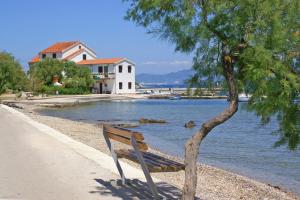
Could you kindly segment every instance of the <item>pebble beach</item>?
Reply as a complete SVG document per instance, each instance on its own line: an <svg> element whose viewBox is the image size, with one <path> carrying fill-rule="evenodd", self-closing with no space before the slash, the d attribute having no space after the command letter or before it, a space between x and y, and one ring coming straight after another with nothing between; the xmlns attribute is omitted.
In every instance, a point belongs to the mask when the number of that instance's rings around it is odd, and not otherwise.
<svg viewBox="0 0 300 200"><path fill-rule="evenodd" d="M300 200L300 197L288 191L286 191L279 187L266 184L222 169L198 163L198 178L197 191L196 195L202 199L258 199L273 199ZM76 121L49 116L39 115L40 114L34 111L41 108L28 104L19 104L25 109L18 109L22 112L38 122L45 124L71 137L76 140L94 148L104 153L109 154L109 152L102 135L102 128L100 124L97 125L84 122ZM179 172L165 173L154 173L151 175L178 188L182 188L184 181L184 171ZM166 155L151 147L150 151L163 155L179 162L184 162L181 158ZM123 160L139 169L139 165L125 159ZM128 148L128 146L122 145L118 144L113 144L118 148Z"/></svg>

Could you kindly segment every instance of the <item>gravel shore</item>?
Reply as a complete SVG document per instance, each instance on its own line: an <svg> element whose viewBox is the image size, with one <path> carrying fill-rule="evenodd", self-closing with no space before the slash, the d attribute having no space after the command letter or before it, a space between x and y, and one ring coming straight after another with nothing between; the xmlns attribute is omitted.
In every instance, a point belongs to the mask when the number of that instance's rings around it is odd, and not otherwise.
<svg viewBox="0 0 300 200"><path fill-rule="evenodd" d="M240 175L207 165L199 164L198 169L198 176L197 195L203 199L207 200L216 199L224 200L233 199L269 200L273 199L288 200L300 200L300 197L290 192L284 191L280 188L267 185ZM109 154L108 150L101 132L102 132L100 125L96 125L87 123L47 116L40 115L34 111L35 107L27 104L23 105L24 109L20 109L20 111L37 121L45 124L69 136L78 141L95 148L107 154ZM166 182L179 188L182 188L184 181L184 171L172 173L155 173L151 175ZM177 161L182 162L182 159L163 154L166 156ZM137 164L127 160L123 160L137 167L140 167ZM114 144L116 148L120 148L126 145ZM161 154L162 153L152 149L149 150Z"/></svg>

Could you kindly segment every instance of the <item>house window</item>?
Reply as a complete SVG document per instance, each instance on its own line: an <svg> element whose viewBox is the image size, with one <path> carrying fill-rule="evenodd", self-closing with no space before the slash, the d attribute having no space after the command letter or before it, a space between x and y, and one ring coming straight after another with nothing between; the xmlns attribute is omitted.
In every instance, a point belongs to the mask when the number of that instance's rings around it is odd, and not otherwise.
<svg viewBox="0 0 300 200"><path fill-rule="evenodd" d="M128 89L132 89L132 82L128 82Z"/></svg>
<svg viewBox="0 0 300 200"><path fill-rule="evenodd" d="M86 54L83 54L83 60L86 60Z"/></svg>
<svg viewBox="0 0 300 200"><path fill-rule="evenodd" d="M46 58L46 54L42 54L42 57L43 59Z"/></svg>
<svg viewBox="0 0 300 200"><path fill-rule="evenodd" d="M81 49L81 46L79 44L79 49Z"/></svg>
<svg viewBox="0 0 300 200"><path fill-rule="evenodd" d="M119 73L122 73L122 65L120 65L118 66L119 70Z"/></svg>
<svg viewBox="0 0 300 200"><path fill-rule="evenodd" d="M104 66L104 73L108 73L108 66Z"/></svg>
<svg viewBox="0 0 300 200"><path fill-rule="evenodd" d="M128 73L131 73L132 70L132 66L130 64L128 67Z"/></svg>
<svg viewBox="0 0 300 200"><path fill-rule="evenodd" d="M56 57L56 53L53 53L52 56L55 60Z"/></svg>
<svg viewBox="0 0 300 200"><path fill-rule="evenodd" d="M98 68L98 73L103 73L103 68L104 67L100 66Z"/></svg>
<svg viewBox="0 0 300 200"><path fill-rule="evenodd" d="M119 82L119 89L121 90L123 87L123 83L121 82Z"/></svg>

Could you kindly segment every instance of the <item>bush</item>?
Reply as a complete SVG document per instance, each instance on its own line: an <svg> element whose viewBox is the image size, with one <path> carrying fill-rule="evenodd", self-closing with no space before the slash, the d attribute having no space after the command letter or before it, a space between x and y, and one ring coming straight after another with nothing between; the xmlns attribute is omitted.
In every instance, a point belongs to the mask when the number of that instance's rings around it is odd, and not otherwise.
<svg viewBox="0 0 300 200"><path fill-rule="evenodd" d="M202 96L203 94L203 90L202 92L201 88L196 88L196 90L194 92L194 96Z"/></svg>
<svg viewBox="0 0 300 200"><path fill-rule="evenodd" d="M1 94L9 90L11 90L14 92L23 91L28 89L28 79L21 65L11 54L4 52L0 52L0 94Z"/></svg>
<svg viewBox="0 0 300 200"><path fill-rule="evenodd" d="M58 89L60 95L61 94L89 94L90 92L89 90L82 88L66 88L60 87L59 91Z"/></svg>
<svg viewBox="0 0 300 200"><path fill-rule="evenodd" d="M41 61L30 66L30 70L29 72L31 80L32 89L37 92L49 94L55 94L57 90L61 94L85 94L90 93L89 88L94 82L89 69L84 67L80 67L75 64L77 63L72 62L68 62L55 59L50 59L48 58ZM59 82L65 86L61 87L54 86L52 81L54 76L59 76Z"/></svg>
<svg viewBox="0 0 300 200"><path fill-rule="evenodd" d="M90 93L90 91L86 89L82 88L68 88L56 86L44 86L40 88L38 92L44 94L52 95L56 95L56 91L58 91L59 94L71 95L74 94L86 94Z"/></svg>
<svg viewBox="0 0 300 200"><path fill-rule="evenodd" d="M186 96L191 96L192 94L192 90L189 86L186 91Z"/></svg>
<svg viewBox="0 0 300 200"><path fill-rule="evenodd" d="M86 80L84 78L76 77L74 78L66 78L64 82L65 87L68 88L80 88L85 89L89 87L89 85L87 85Z"/></svg>

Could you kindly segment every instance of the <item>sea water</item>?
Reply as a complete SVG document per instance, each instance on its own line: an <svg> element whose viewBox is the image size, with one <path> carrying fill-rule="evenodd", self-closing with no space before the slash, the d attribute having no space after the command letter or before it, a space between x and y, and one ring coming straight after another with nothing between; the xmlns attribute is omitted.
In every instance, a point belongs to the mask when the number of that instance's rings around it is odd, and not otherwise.
<svg viewBox="0 0 300 200"><path fill-rule="evenodd" d="M275 149L273 146L279 137L271 133L278 129L278 124L276 120L272 120L269 124L264 126L260 123L260 119L253 113L247 112L241 104L239 111L229 120L214 129L203 142L200 149L199 162L218 167L257 179L263 182L282 187L300 194L300 151L290 151L285 145ZM172 155L184 157L184 144L201 126L204 121L213 117L225 109L228 105L227 100L130 100L128 101L119 101L99 102L81 106L61 109L45 109L41 111L41 114L65 118L75 120L81 120L93 123L97 123L108 120L114 121L137 122L140 118L163 119L168 122L165 124L150 124L142 125L133 129L143 133L147 142L150 146ZM190 120L195 121L196 127L189 129L183 126Z"/></svg>

